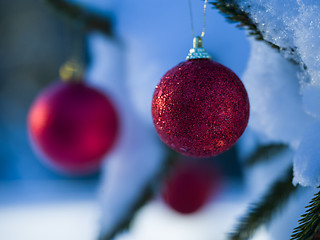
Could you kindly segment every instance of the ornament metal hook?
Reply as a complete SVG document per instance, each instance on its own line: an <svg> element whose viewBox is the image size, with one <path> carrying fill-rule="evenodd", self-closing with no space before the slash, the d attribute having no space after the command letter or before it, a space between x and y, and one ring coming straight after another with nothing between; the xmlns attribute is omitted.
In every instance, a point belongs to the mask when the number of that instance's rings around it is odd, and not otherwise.
<svg viewBox="0 0 320 240"><path fill-rule="evenodd" d="M205 48L203 48L202 42L202 38L199 36L197 36L193 38L193 48L191 48L187 57L186 58L187 60L196 59L211 59L210 55L206 52Z"/></svg>

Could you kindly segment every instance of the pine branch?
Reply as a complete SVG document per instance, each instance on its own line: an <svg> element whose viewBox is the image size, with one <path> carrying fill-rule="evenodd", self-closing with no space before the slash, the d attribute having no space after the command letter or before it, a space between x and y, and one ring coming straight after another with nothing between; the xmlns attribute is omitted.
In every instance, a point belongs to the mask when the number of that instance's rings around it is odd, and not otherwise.
<svg viewBox="0 0 320 240"><path fill-rule="evenodd" d="M215 7L215 8L219 10L219 12L223 14L230 23L238 23L237 27L242 28L248 30L250 36L256 37L254 38L259 41L263 41L271 47L275 49L280 52L280 50L289 51L290 53L291 58L288 58L288 60L295 64L300 64L294 58L296 51L294 48L287 48L280 46L277 45L268 40L264 39L262 32L258 29L257 24L256 22L255 22L251 19L249 14L242 10L234 0L214 0L216 1L210 3ZM287 56L289 56L288 53Z"/></svg>
<svg viewBox="0 0 320 240"><path fill-rule="evenodd" d="M236 26L241 28L248 29L249 35L254 36L256 40L263 41L264 41L273 48L279 50L280 50L280 47L276 45L271 42L264 39L262 34L258 29L256 23L254 23L246 12L240 9L240 7L232 0L216 0L215 2L211 2L211 4L223 14L230 23L240 23Z"/></svg>
<svg viewBox="0 0 320 240"><path fill-rule="evenodd" d="M262 225L268 223L271 219L281 208L288 201L290 196L298 189L292 185L293 171L291 166L287 171L283 179L279 179L275 182L273 184L267 193L263 197L261 201L257 203L251 205L246 216L242 217L235 231L229 235L229 240L246 240L253 236L257 229Z"/></svg>
<svg viewBox="0 0 320 240"><path fill-rule="evenodd" d="M147 184L143 191L139 196L139 197L132 207L130 211L129 211L124 219L114 227L112 231L111 231L106 235L100 238L100 240L110 240L114 238L117 234L122 232L130 228L131 223L139 209L143 207L153 196L153 188L151 184Z"/></svg>
<svg viewBox="0 0 320 240"><path fill-rule="evenodd" d="M286 144L268 144L270 145L265 145L257 148L255 152L249 156L245 162L245 164L247 167L251 167L255 165L264 161L272 159L276 156L282 153L288 149L288 145Z"/></svg>
<svg viewBox="0 0 320 240"><path fill-rule="evenodd" d="M299 226L297 227L293 230L293 234L291 236L291 240L315 240L320 239L320 191L319 191L306 207L307 209L299 221Z"/></svg>
<svg viewBox="0 0 320 240"><path fill-rule="evenodd" d="M163 181L162 180L173 166L175 161L177 158L178 154L172 150L168 149L168 153L164 164L158 174L156 174L152 180L147 183L145 187L140 194L138 198L131 208L128 212L125 218L114 227L114 229L107 234L99 238L99 240L111 240L118 234L124 231L125 230L129 229L132 222L137 213L148 201L152 199L155 193L155 188L158 188L159 183Z"/></svg>
<svg viewBox="0 0 320 240"><path fill-rule="evenodd" d="M82 6L72 2L64 0L46 0L53 8L62 13L67 17L77 21L86 30L98 30L109 37L115 35L113 34L112 23L111 18Z"/></svg>

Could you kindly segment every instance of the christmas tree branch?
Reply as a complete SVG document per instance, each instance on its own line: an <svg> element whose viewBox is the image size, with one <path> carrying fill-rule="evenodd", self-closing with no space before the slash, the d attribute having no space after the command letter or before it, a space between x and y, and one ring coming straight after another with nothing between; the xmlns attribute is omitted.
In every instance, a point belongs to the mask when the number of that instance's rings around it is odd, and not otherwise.
<svg viewBox="0 0 320 240"><path fill-rule="evenodd" d="M300 220L299 221L299 226L294 229L291 238L291 240L315 240L320 239L320 190L310 202L308 206L306 206L307 210L306 210L305 214L302 215Z"/></svg>
<svg viewBox="0 0 320 240"><path fill-rule="evenodd" d="M122 232L123 231L129 229L131 223L139 209L143 207L153 196L153 188L150 183L146 185L146 186L140 194L138 198L134 204L132 205L131 209L127 214L125 218L120 222L107 234L102 237L98 238L101 240L112 240L117 234Z"/></svg>
<svg viewBox="0 0 320 240"><path fill-rule="evenodd" d="M249 156L245 162L245 164L247 167L251 167L261 162L271 159L287 150L288 150L288 145L284 144L268 144L270 145L265 145L257 148L255 152Z"/></svg>
<svg viewBox="0 0 320 240"><path fill-rule="evenodd" d="M258 29L257 24L257 23L252 20L249 14L242 10L234 0L214 0L216 1L210 3L215 7L215 8L219 10L219 12L223 14L230 23L238 23L238 27L248 30L250 36L254 36L256 40L261 41L263 41L274 49L275 49L280 52L280 50L290 51L290 55L292 56L296 53L294 48L285 48L277 45L269 41L264 38L262 32ZM288 60L295 64L300 64L293 58L288 58ZM287 56L289 56L288 53Z"/></svg>
<svg viewBox="0 0 320 240"><path fill-rule="evenodd" d="M92 10L89 10L88 8L72 2L63 0L47 0L48 3L55 9L62 13L69 18L77 21L86 30L98 30L109 37L113 35L112 23L111 18Z"/></svg>
<svg viewBox="0 0 320 240"><path fill-rule="evenodd" d="M110 232L103 236L98 239L100 240L111 240L118 234L125 230L129 229L132 222L137 213L148 201L152 199L155 193L155 189L158 188L163 179L172 167L178 155L177 153L169 149L168 148L168 153L165 161L160 171L156 174L152 180L148 182L142 191L139 195L136 201L128 212L125 218L114 227Z"/></svg>
<svg viewBox="0 0 320 240"><path fill-rule="evenodd" d="M216 0L215 2L211 2L211 4L223 14L230 23L239 23L237 26L241 28L247 29L249 33L249 35L254 36L256 40L263 41L264 41L273 48L279 50L280 50L280 47L276 45L271 42L264 39L262 34L257 27L256 23L254 23L246 12L240 9L238 5L232 0Z"/></svg>
<svg viewBox="0 0 320 240"><path fill-rule="evenodd" d="M269 190L265 195L260 202L251 205L248 212L246 216L242 217L235 231L229 235L229 240L246 240L253 236L253 235L260 226L269 222L271 219L284 204L288 201L290 196L298 189L294 186L292 184L293 171L291 166L283 178L279 179L275 182L273 184Z"/></svg>

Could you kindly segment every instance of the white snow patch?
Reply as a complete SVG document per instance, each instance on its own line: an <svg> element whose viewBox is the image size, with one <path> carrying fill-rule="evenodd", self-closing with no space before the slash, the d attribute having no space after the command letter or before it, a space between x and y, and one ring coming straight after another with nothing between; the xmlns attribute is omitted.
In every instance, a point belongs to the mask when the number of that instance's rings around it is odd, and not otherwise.
<svg viewBox="0 0 320 240"><path fill-rule="evenodd" d="M308 113L316 118L320 118L320 86L315 86L310 84L310 85L305 86L302 91L302 97L305 110Z"/></svg>
<svg viewBox="0 0 320 240"><path fill-rule="evenodd" d="M301 95L299 93L299 81L297 75L299 68L285 59L278 53L262 42L251 40L251 55L246 72L244 73L243 80L249 95L251 109L249 122L249 126L256 131L263 134L275 142L282 142L290 144L295 147L298 144L306 126L310 123L311 117L306 114L303 107Z"/></svg>
<svg viewBox="0 0 320 240"><path fill-rule="evenodd" d="M1 239L12 240L26 239L39 240L47 239L48 240L68 240L72 239L83 240L94 239L97 237L98 227L97 221L98 217L98 207L95 201L73 201L68 202L41 204L26 204L10 206L4 205L0 206L0 231Z"/></svg>
<svg viewBox="0 0 320 240"><path fill-rule="evenodd" d="M271 57L271 50L260 50L253 46L254 55L251 59L245 77L252 80L246 81L252 108L251 126L258 131L264 132L269 138L290 143L294 148L298 145L304 135L296 155L294 164L295 178L294 182L306 186L314 186L319 185L320 169L319 159L320 151L316 150L319 146L316 132L319 128L317 124L313 125L304 133L305 128L311 124L313 118L320 119L320 109L319 105L320 95L320 2L316 0L285 0L281 1L275 0L238 0L237 2L246 13L251 17L266 40L279 46L282 53L286 58L292 59L300 65L301 71L291 63L286 63L277 56ZM258 83L261 78L265 83L259 85L259 83L252 84L255 76ZM255 47L260 44L254 43ZM298 78L300 83L299 90Z"/></svg>
<svg viewBox="0 0 320 240"><path fill-rule="evenodd" d="M312 186L316 187L320 185L320 166L319 162L320 150L320 121L318 121L308 127L297 150L294 160L294 181L293 179L294 184L300 184L303 186Z"/></svg>

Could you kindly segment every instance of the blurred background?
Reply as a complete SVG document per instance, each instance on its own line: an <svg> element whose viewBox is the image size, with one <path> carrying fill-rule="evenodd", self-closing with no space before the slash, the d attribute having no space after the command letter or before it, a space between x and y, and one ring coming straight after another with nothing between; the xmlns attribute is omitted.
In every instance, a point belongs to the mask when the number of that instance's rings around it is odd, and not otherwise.
<svg viewBox="0 0 320 240"><path fill-rule="evenodd" d="M68 60L77 54L88 67L87 81L101 89L106 88L119 109L124 105L117 102L117 96L126 94L117 92L112 86L117 82L125 85L128 92L126 105L131 104L140 125L146 126L146 131L155 137L155 132L152 127L150 107L153 88L164 73L184 59L192 45L192 38L188 5L187 1L149 1L143 0L133 3L129 1L72 1L83 7L112 20L113 35L108 36L96 30L88 31L74 19L65 17L47 1L43 0L26 1L22 0L1 0L0 5L0 140L0 238L5 240L32 239L72 239L83 240L96 239L101 229L104 211L101 211L101 189L109 185L107 175L109 156L106 156L104 166L99 173L82 177L71 177L56 172L42 162L41 158L32 149L27 128L27 115L33 101L42 90L59 78L59 68ZM208 5L204 44L213 59L229 67L241 77L245 69L249 54L249 45L245 32L226 22L224 17ZM135 237L128 233L123 235L122 239L157 239L143 230L156 232L160 229L169 229L168 220L189 229L187 234L193 231L198 240L207 239L211 232L209 225L219 222L221 216L227 214L214 207L207 207L211 210L200 213L193 218L183 218L170 212L163 213L163 206L153 203L139 214L139 220L134 229L138 232ZM236 147L215 159L226 180L224 192L219 201L225 203L233 214L244 210L236 205L242 201L240 192L244 189L243 174ZM111 68L109 62L118 57L111 54L118 54L124 56L120 70L126 73L126 82L106 78L105 82L97 80L97 64L101 70L101 74ZM203 19L203 1L192 0L193 21L196 31L201 32ZM106 61L97 57L97 51L105 51L110 53ZM125 152L119 144L114 151ZM158 226L163 225L168 227L150 228L151 223ZM209 222L212 210L216 217ZM104 50L99 39L108 47ZM223 239L222 234L213 239ZM183 236L177 229L177 236ZM140 172L145 171L141 165ZM141 238L144 234L149 237ZM127 187L123 185L124 192ZM142 148L140 152L146 151Z"/></svg>
<svg viewBox="0 0 320 240"><path fill-rule="evenodd" d="M70 22L63 20L46 1L26 1L22 0L12 1L0 1L0 23L1 27L0 54L1 58L0 63L1 92L0 97L1 118L0 179L0 239L64 239L76 239L91 239L96 233L97 229L95 221L96 214L95 207L96 190L98 183L98 174L89 177L79 178L72 178L56 173L42 163L33 151L29 140L26 120L29 109L33 101L42 89L59 78L59 69L64 62L68 60L72 54L74 42L85 41L84 31L72 26ZM65 221L76 224L65 225ZM82 229L81 234L78 229Z"/></svg>

